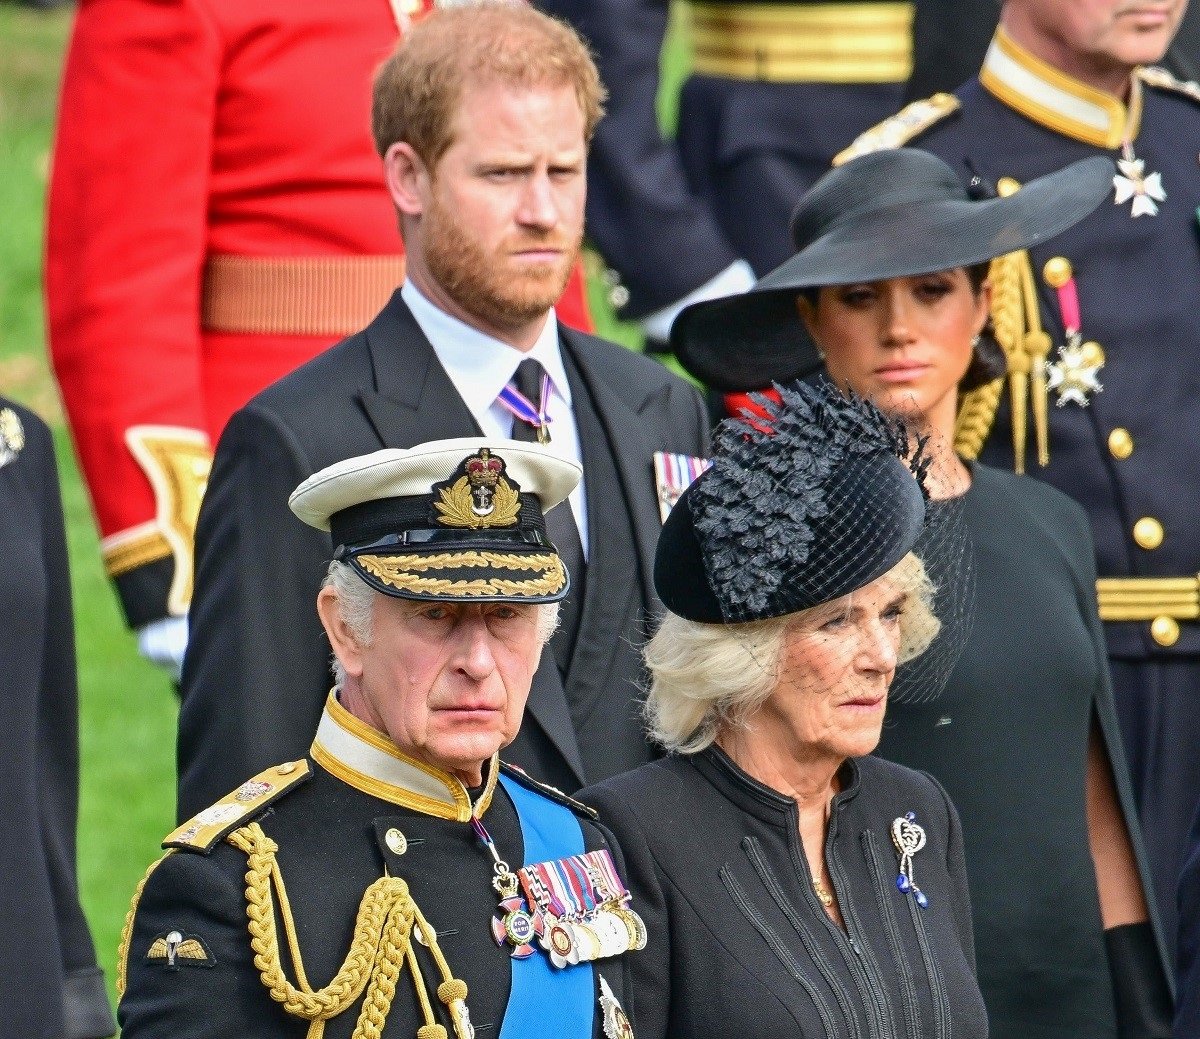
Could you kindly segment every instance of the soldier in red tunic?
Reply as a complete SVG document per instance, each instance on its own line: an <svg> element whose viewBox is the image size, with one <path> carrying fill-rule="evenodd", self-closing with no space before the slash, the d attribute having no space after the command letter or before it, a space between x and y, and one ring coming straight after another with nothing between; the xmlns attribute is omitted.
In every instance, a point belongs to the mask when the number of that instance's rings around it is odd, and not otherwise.
<svg viewBox="0 0 1200 1039"><path fill-rule="evenodd" d="M46 285L52 358L100 528L104 561L145 656L176 669L182 658L191 591L193 528L216 440L229 416L261 389L368 322L403 279L402 243L367 127L372 75L410 22L434 5L428 0L352 0L334 5L308 0L82 0L67 60L50 190ZM590 328L578 269L557 311L566 324Z"/></svg>

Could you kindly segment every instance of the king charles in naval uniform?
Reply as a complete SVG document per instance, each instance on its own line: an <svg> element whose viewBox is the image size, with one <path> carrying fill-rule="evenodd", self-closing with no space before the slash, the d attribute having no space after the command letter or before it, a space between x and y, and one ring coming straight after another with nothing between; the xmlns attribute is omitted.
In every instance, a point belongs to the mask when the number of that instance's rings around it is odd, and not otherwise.
<svg viewBox="0 0 1200 1039"><path fill-rule="evenodd" d="M308 755L263 771L168 835L160 858L138 890L122 942L120 1018L125 1038L217 1036L466 1039L474 1036L628 1039L626 953L643 947L648 937L621 878L622 858L592 810L499 761L498 753L516 736L535 669L571 580L546 533L544 513L565 499L578 482L581 468L534 443L469 438L380 451L336 464L307 479L291 496L291 508L304 521L332 533L336 551L316 606L336 654L336 679Z"/></svg>

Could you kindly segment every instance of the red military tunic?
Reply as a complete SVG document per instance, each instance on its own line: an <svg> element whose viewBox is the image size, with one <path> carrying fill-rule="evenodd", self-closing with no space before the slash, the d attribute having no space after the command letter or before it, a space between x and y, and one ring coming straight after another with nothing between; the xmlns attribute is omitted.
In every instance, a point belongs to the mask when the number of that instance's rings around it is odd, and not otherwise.
<svg viewBox="0 0 1200 1039"><path fill-rule="evenodd" d="M402 243L369 132L371 77L398 40L398 23L422 12L421 0L360 0L82 0L66 65L50 192L46 279L52 358L101 531L105 560L132 626L185 612L190 601L193 529L213 446L229 416L258 391L365 323L400 280ZM578 269L557 311L569 325L590 328ZM230 258L279 259L277 268Z"/></svg>

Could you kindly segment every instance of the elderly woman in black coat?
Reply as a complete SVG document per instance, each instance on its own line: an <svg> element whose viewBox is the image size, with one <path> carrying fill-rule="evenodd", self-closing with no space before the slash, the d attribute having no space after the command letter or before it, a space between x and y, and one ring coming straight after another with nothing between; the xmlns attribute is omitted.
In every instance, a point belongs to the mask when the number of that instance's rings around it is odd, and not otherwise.
<svg viewBox="0 0 1200 1039"><path fill-rule="evenodd" d="M765 422L726 422L713 466L687 490L664 526L656 560L656 587L669 612L646 650L652 682L648 705L653 731L674 754L585 792L625 849L631 888L649 934L649 946L635 958L634 1029L639 1038L911 1037L983 1039L988 1023L975 978L971 921L958 816L941 787L928 776L869 756L879 739L890 684L898 669L915 664L938 630L925 568L913 553L926 510L906 435L871 406L825 389L788 388Z"/></svg>

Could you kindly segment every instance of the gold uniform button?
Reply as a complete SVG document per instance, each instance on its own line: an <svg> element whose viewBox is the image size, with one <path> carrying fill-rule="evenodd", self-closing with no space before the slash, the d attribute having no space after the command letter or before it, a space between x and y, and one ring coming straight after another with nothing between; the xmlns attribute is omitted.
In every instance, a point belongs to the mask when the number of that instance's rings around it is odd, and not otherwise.
<svg viewBox="0 0 1200 1039"><path fill-rule="evenodd" d="M1009 177L1001 177L997 183L997 192L1000 197L1008 197L1019 191L1021 184L1016 180Z"/></svg>
<svg viewBox="0 0 1200 1039"><path fill-rule="evenodd" d="M1118 426L1110 432L1108 439L1108 446L1111 454L1114 458L1122 460L1126 459L1132 455L1134 448L1133 438L1127 429Z"/></svg>
<svg viewBox="0 0 1200 1039"><path fill-rule="evenodd" d="M1153 550L1158 548L1164 540L1164 530L1161 523L1153 517L1143 517L1134 524L1133 531L1133 536L1137 545L1146 550Z"/></svg>
<svg viewBox="0 0 1200 1039"><path fill-rule="evenodd" d="M286 776L296 771L297 765L293 762L287 762L277 767L276 771L277 774Z"/></svg>
<svg viewBox="0 0 1200 1039"><path fill-rule="evenodd" d="M1150 630L1152 639L1159 645L1163 647L1169 647L1175 644L1180 636L1180 627L1175 619L1165 616L1160 616L1151 621Z"/></svg>
<svg viewBox="0 0 1200 1039"><path fill-rule="evenodd" d="M1072 265L1065 257L1057 256L1048 260L1043 269L1043 276L1047 284L1054 288L1060 288L1066 285L1073 275Z"/></svg>
<svg viewBox="0 0 1200 1039"><path fill-rule="evenodd" d="M385 842L388 848L396 855L403 855L407 851L408 843L403 833L398 829L393 827L387 830L384 837Z"/></svg>

